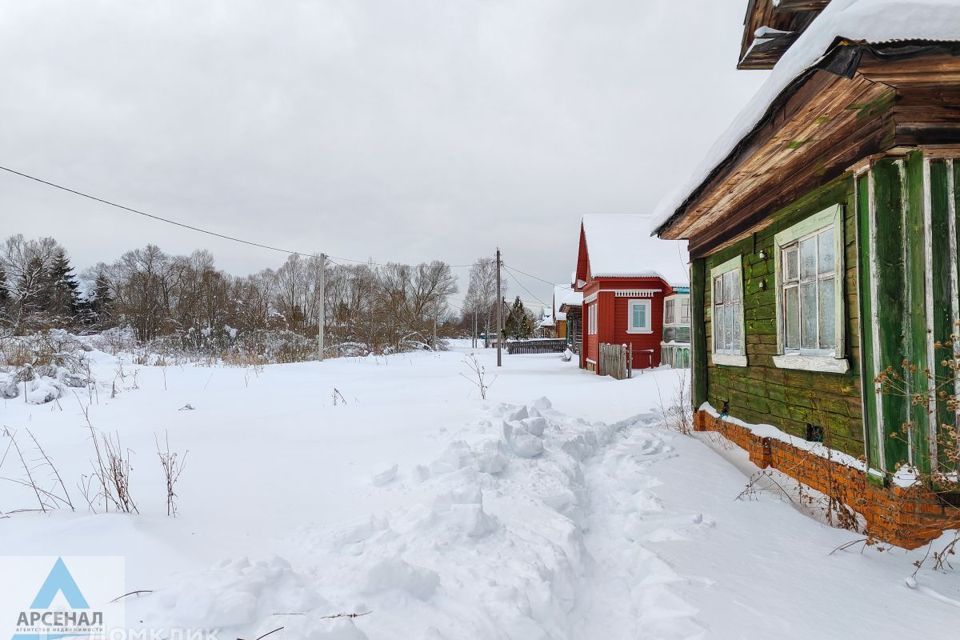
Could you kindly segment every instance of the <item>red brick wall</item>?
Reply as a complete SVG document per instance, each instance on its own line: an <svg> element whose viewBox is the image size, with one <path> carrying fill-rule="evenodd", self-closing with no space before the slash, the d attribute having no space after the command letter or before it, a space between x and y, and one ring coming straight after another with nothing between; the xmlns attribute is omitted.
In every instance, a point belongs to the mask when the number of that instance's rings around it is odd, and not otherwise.
<svg viewBox="0 0 960 640"><path fill-rule="evenodd" d="M935 539L946 529L960 528L960 509L946 503L927 487L920 485L905 488L894 486L880 486L868 481L864 472L809 452L777 439L757 436L747 428L722 421L704 411L697 411L694 418L695 429L699 431L716 431L748 452L751 461L760 468L773 468L822 493L840 500L863 517L867 523L867 534L882 541L909 549L920 547Z"/></svg>

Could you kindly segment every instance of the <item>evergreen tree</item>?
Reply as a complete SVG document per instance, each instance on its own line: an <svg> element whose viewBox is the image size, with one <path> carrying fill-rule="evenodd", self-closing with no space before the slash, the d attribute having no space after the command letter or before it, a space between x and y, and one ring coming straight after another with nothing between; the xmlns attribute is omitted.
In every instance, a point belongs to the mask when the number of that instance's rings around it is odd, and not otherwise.
<svg viewBox="0 0 960 640"><path fill-rule="evenodd" d="M93 316L93 322L102 325L106 322L110 315L110 311L113 301L110 294L110 283L106 274L101 271L95 279L93 295L88 304Z"/></svg>
<svg viewBox="0 0 960 640"><path fill-rule="evenodd" d="M51 314L62 319L74 319L79 309L78 282L64 250L59 250L56 254L49 269L44 278L44 307Z"/></svg>
<svg viewBox="0 0 960 640"><path fill-rule="evenodd" d="M34 255L28 258L25 267L19 277L12 292L19 308L20 321L25 321L28 317L41 311L43 307L43 299L47 277L47 272L42 257Z"/></svg>
<svg viewBox="0 0 960 640"><path fill-rule="evenodd" d="M517 296L507 315L504 325L504 334L507 339L524 339L529 338L532 334L534 329L532 320L530 316L519 297Z"/></svg>

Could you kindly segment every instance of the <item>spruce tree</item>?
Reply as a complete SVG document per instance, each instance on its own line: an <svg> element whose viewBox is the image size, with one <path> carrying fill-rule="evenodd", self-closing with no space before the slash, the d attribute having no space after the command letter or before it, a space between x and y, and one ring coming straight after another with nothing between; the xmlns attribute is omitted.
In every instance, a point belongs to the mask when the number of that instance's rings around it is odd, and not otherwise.
<svg viewBox="0 0 960 640"><path fill-rule="evenodd" d="M508 313L504 326L504 333L507 338L514 339L524 339L529 338L533 330L533 326L528 314L518 295Z"/></svg>
<svg viewBox="0 0 960 640"><path fill-rule="evenodd" d="M78 283L65 252L61 250L58 251L44 280L45 297L44 306L49 313L56 317L73 321L78 311L79 307Z"/></svg>
<svg viewBox="0 0 960 640"><path fill-rule="evenodd" d="M91 310L97 324L103 325L109 317L112 303L112 299L110 295L110 283L108 277L101 271L95 279L93 297L89 304Z"/></svg>

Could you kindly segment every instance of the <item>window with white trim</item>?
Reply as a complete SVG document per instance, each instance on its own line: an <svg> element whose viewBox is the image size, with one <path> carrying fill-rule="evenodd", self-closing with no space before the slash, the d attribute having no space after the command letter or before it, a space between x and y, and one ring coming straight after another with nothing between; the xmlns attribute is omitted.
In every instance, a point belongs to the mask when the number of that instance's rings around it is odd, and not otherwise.
<svg viewBox="0 0 960 640"><path fill-rule="evenodd" d="M651 299L632 299L628 301L628 333L652 333L651 303Z"/></svg>
<svg viewBox="0 0 960 640"><path fill-rule="evenodd" d="M664 326L679 325L689 325L690 321L690 316L689 295L684 293L670 295L664 299Z"/></svg>
<svg viewBox="0 0 960 640"><path fill-rule="evenodd" d="M775 235L775 263L777 286L778 345L781 356L773 358L777 366L822 370L834 370L837 366L829 361L843 358L844 327L842 305L843 248L842 207L837 205L818 213Z"/></svg>
<svg viewBox="0 0 960 640"><path fill-rule="evenodd" d="M597 313L598 305L594 303L587 306L587 331L589 335L595 335L597 332Z"/></svg>
<svg viewBox="0 0 960 640"><path fill-rule="evenodd" d="M734 258L716 267L711 270L712 294L712 325L714 362L718 364L727 364L746 367L744 335L741 255Z"/></svg>

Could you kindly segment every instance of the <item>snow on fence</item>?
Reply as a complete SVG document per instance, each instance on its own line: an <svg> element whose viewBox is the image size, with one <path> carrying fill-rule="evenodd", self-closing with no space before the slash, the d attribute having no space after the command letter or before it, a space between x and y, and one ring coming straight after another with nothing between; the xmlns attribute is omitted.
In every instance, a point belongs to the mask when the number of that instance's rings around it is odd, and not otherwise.
<svg viewBox="0 0 960 640"><path fill-rule="evenodd" d="M515 340L506 341L507 354L525 354L548 353L561 353L565 351L567 347L567 343L565 339L547 338L539 339Z"/></svg>
<svg viewBox="0 0 960 640"><path fill-rule="evenodd" d="M601 343L599 346L599 361L600 373L603 375L608 375L620 380L632 377L632 363L633 357L632 346L624 344L611 344Z"/></svg>

